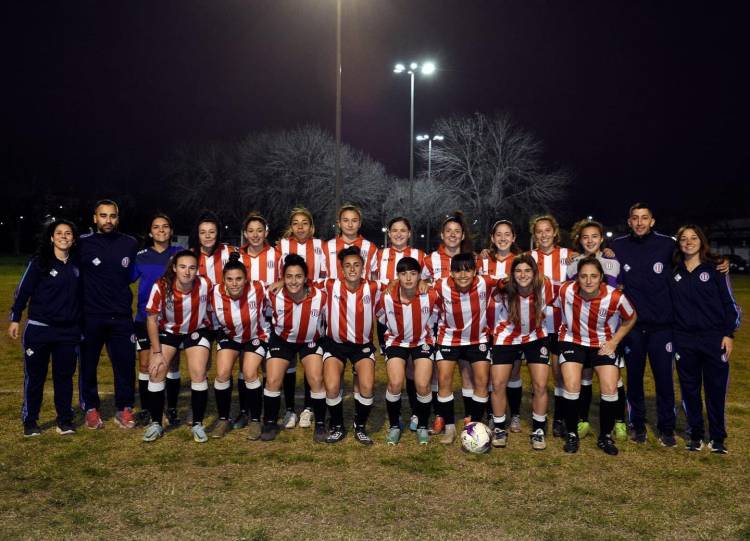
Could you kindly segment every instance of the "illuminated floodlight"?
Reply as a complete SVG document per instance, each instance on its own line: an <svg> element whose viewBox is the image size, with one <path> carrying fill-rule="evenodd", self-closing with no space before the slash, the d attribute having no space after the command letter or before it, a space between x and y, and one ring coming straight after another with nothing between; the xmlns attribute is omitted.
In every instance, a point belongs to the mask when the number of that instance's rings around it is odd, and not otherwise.
<svg viewBox="0 0 750 541"><path fill-rule="evenodd" d="M429 139L429 136L427 135L418 135L417 137L416 135L416 140L421 142Z"/></svg>
<svg viewBox="0 0 750 541"><path fill-rule="evenodd" d="M411 62L409 67L410 67L411 70L415 70L419 67L418 63L414 62Z"/></svg>
<svg viewBox="0 0 750 541"><path fill-rule="evenodd" d="M422 64L421 71L423 75L430 75L435 72L436 68L436 66L434 62L426 62Z"/></svg>
<svg viewBox="0 0 750 541"><path fill-rule="evenodd" d="M394 69L394 73L400 73L404 72L406 68L405 67L403 64L399 63L395 65Z"/></svg>
<svg viewBox="0 0 750 541"><path fill-rule="evenodd" d="M613 236L613 232L609 231L606 232L606 237L609 238L611 238Z"/></svg>
<svg viewBox="0 0 750 541"><path fill-rule="evenodd" d="M433 140L436 141L440 141L444 140L444 136L440 135L435 135L434 137L433 135Z"/></svg>

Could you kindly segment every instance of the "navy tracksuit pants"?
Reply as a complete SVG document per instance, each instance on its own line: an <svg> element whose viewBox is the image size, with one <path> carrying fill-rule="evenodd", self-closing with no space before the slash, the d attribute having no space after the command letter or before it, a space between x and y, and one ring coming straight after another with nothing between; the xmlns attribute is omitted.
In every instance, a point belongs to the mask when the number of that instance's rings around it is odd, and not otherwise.
<svg viewBox="0 0 750 541"><path fill-rule="evenodd" d="M43 392L49 364L51 357L55 408L58 424L72 422L73 377L75 372L81 337L80 328L76 325L68 327L58 327L27 324L23 336L24 360L24 395L21 415L23 423L38 422L43 396Z"/></svg>
<svg viewBox="0 0 750 541"><path fill-rule="evenodd" d="M627 372L627 397L629 408L629 418L631 425L639 429L645 428L646 412L644 386L644 379L647 354L650 363L656 390L657 430L663 433L670 433L674 431L676 420L674 407L675 401L673 378L673 350L671 329L651 329L641 328L637 326L624 338L625 354L625 361Z"/></svg>
<svg viewBox="0 0 750 541"><path fill-rule="evenodd" d="M722 336L714 333L690 334L675 332L676 364L682 396L683 405L690 430L691 440L702 440L705 434L703 411L703 401L701 395L701 386L704 390L710 440L723 442L726 437L725 416L726 393L729 380L729 364L721 347Z"/></svg>
<svg viewBox="0 0 750 541"><path fill-rule="evenodd" d="M135 388L135 339L133 323L130 318L101 318L85 316L83 327L83 340L81 344L79 383L79 397L83 411L93 408L100 409L97 379L97 368L102 349L105 345L112 365L114 376L115 406L118 411L126 407L133 407Z"/></svg>

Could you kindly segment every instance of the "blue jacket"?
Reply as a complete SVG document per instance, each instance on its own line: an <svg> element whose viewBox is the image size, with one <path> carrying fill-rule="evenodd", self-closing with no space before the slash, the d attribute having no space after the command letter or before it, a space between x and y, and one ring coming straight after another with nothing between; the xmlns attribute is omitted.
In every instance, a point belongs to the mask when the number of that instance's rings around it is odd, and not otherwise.
<svg viewBox="0 0 750 541"><path fill-rule="evenodd" d="M153 247L148 247L138 252L136 256L133 280L140 279L138 286L137 308L136 312L135 321L145 321L146 317L145 308L153 285L164 273L172 255L183 249L180 245L175 245L167 248L164 252L160 253L153 249Z"/></svg>
<svg viewBox="0 0 750 541"><path fill-rule="evenodd" d="M81 236L79 240L79 251L83 288L83 316L108 317L132 317L132 293L129 287L133 280L137 243L133 237L118 232L106 233L92 233Z"/></svg>
<svg viewBox="0 0 750 541"><path fill-rule="evenodd" d="M79 325L81 312L81 303L80 299L81 285L78 262L72 256L65 264L54 257L49 269L42 269L39 260L35 257L29 263L15 292L15 300L11 310L10 319L15 322L20 321L24 309L29 306L28 315L29 319L51 326L64 326Z"/></svg>
<svg viewBox="0 0 750 541"><path fill-rule="evenodd" d="M638 237L632 234L617 238L610 244L621 267L620 281L629 300L634 304L638 318L636 326L641 327L666 327L672 325L673 317L669 283L672 255L675 248L675 240L671 237L653 231L643 237Z"/></svg>
<svg viewBox="0 0 750 541"><path fill-rule="evenodd" d="M741 311L733 295L729 276L717 271L713 263L701 263L690 273L682 262L671 275L670 283L674 310L675 330L691 334L704 333L720 334L722 336L731 336L740 325Z"/></svg>

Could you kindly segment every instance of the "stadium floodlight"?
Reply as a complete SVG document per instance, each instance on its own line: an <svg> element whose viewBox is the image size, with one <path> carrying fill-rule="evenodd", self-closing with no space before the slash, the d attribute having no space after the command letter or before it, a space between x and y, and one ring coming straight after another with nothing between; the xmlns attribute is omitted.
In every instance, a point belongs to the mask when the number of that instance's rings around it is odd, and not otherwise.
<svg viewBox="0 0 750 541"><path fill-rule="evenodd" d="M434 73L436 69L436 67L435 63L430 61L431 62L426 62L422 64L421 69L422 74L425 75L430 75Z"/></svg>
<svg viewBox="0 0 750 541"><path fill-rule="evenodd" d="M442 141L444 140L444 136L440 135L436 135L432 137L433 141Z"/></svg>
<svg viewBox="0 0 750 541"><path fill-rule="evenodd" d="M397 74L404 72L406 68L405 68L404 64L399 63L395 65L394 69L394 73L398 73Z"/></svg>
<svg viewBox="0 0 750 541"><path fill-rule="evenodd" d="M416 140L421 142L422 141L430 139L428 135L421 134L423 135L420 135L416 136Z"/></svg>
<svg viewBox="0 0 750 541"><path fill-rule="evenodd" d="M439 135L430 136L428 135L420 135L415 138L418 142L428 141L428 180L432 179L431 178L431 171L432 149L432 145L433 141L443 141L445 136Z"/></svg>

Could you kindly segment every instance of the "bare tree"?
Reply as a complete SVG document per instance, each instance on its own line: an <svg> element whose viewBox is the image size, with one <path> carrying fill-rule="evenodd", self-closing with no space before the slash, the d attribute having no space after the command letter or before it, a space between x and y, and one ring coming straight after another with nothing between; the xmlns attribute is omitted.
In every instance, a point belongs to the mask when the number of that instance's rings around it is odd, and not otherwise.
<svg viewBox="0 0 750 541"><path fill-rule="evenodd" d="M433 132L444 136L444 141L432 148L432 175L436 183L442 185L443 192L453 195L452 199L472 220L476 220L476 228L483 234L498 217L508 217L519 222L527 219L530 215L547 210L552 204L561 199L569 180L566 172L547 170L542 162L542 144L530 134L514 126L506 116L489 117L480 113L467 117L454 116L436 121ZM428 151L422 147L420 154L426 160Z"/></svg>

